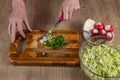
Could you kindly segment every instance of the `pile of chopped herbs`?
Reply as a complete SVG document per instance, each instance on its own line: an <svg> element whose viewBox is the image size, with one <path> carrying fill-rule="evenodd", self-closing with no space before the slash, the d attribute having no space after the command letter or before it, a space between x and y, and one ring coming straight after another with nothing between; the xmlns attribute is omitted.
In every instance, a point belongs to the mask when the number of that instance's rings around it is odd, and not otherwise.
<svg viewBox="0 0 120 80"><path fill-rule="evenodd" d="M89 48L84 51L83 52L82 59L81 59L83 63L88 69L96 74L101 75L99 76L109 77L113 77L120 76L120 54L117 50L113 48L108 46L109 45L101 44L103 45L95 46L97 45L90 47L92 48Z"/></svg>
<svg viewBox="0 0 120 80"><path fill-rule="evenodd" d="M55 50L58 50L64 48L64 46L68 45L68 42L65 42L64 37L62 36L55 36L57 37L51 37L53 38L46 40L44 43L43 42L44 46L50 47Z"/></svg>

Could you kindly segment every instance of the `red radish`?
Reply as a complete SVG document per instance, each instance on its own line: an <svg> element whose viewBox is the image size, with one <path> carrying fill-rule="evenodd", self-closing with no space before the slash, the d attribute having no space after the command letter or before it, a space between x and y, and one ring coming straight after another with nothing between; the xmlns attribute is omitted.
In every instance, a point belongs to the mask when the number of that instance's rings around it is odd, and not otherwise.
<svg viewBox="0 0 120 80"><path fill-rule="evenodd" d="M107 38L110 40L114 39L113 38L113 36L112 32L107 32L109 33L106 33Z"/></svg>
<svg viewBox="0 0 120 80"><path fill-rule="evenodd" d="M106 33L107 32L103 29L104 30L100 30L99 33L101 35L105 35Z"/></svg>
<svg viewBox="0 0 120 80"><path fill-rule="evenodd" d="M94 28L95 28L99 31L104 29L104 24L101 22L99 22L95 24Z"/></svg>
<svg viewBox="0 0 120 80"><path fill-rule="evenodd" d="M98 30L96 29L92 29L91 32L92 36L94 36L98 34Z"/></svg>
<svg viewBox="0 0 120 80"><path fill-rule="evenodd" d="M113 32L113 26L111 25L106 25L105 27L105 31L108 32Z"/></svg>

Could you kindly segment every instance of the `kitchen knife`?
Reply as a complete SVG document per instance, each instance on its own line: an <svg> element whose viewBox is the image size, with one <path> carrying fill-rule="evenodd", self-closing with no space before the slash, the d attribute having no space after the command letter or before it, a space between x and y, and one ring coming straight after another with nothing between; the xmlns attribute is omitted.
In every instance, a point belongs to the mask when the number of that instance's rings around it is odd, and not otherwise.
<svg viewBox="0 0 120 80"><path fill-rule="evenodd" d="M52 36L50 36L53 31L60 22L63 21L63 13L59 18L59 19L55 24L55 25L51 27L45 35L41 38L40 37L40 41L43 45L43 42L47 40L48 39L50 39L48 38Z"/></svg>
<svg viewBox="0 0 120 80"><path fill-rule="evenodd" d="M20 54L24 52L26 45L26 39L22 38L21 39L18 44L17 51L18 54Z"/></svg>

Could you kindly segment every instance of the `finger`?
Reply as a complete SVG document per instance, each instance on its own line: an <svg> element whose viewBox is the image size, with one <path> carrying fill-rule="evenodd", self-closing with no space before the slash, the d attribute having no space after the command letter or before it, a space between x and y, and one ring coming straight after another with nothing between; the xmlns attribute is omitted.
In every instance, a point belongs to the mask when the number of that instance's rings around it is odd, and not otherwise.
<svg viewBox="0 0 120 80"><path fill-rule="evenodd" d="M76 6L74 9L75 11L79 9L77 8Z"/></svg>
<svg viewBox="0 0 120 80"><path fill-rule="evenodd" d="M73 7L76 9L74 10L78 10L80 7L80 3L78 2L73 4L75 5Z"/></svg>
<svg viewBox="0 0 120 80"><path fill-rule="evenodd" d="M80 3L78 3L77 8L80 9Z"/></svg>
<svg viewBox="0 0 120 80"><path fill-rule="evenodd" d="M78 4L77 9L80 9L80 5L79 6Z"/></svg>
<svg viewBox="0 0 120 80"><path fill-rule="evenodd" d="M32 29L30 27L27 17L24 22L26 26L26 27L31 33Z"/></svg>
<svg viewBox="0 0 120 80"><path fill-rule="evenodd" d="M24 39L25 37L25 35L22 28L22 21L17 21L17 29L20 34Z"/></svg>
<svg viewBox="0 0 120 80"><path fill-rule="evenodd" d="M63 15L65 20L68 20L68 8L67 8L63 10Z"/></svg>
<svg viewBox="0 0 120 80"><path fill-rule="evenodd" d="M75 6L75 10L77 10L81 8L79 7L81 6L77 5Z"/></svg>
<svg viewBox="0 0 120 80"><path fill-rule="evenodd" d="M71 19L73 15L74 9L72 7L69 11L69 19Z"/></svg>
<svg viewBox="0 0 120 80"><path fill-rule="evenodd" d="M8 29L8 33L10 38L11 30L11 23L9 21Z"/></svg>
<svg viewBox="0 0 120 80"><path fill-rule="evenodd" d="M16 23L14 22L12 22L11 29L11 35L10 33L11 37L10 35L11 39L12 44L15 40L16 28Z"/></svg>
<svg viewBox="0 0 120 80"><path fill-rule="evenodd" d="M77 5L73 6L73 14L75 14L78 9Z"/></svg>

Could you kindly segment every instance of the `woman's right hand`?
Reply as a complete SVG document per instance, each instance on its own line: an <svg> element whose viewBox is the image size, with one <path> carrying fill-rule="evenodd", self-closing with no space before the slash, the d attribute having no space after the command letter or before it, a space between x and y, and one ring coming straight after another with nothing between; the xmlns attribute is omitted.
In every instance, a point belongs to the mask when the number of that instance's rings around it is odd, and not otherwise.
<svg viewBox="0 0 120 80"><path fill-rule="evenodd" d="M25 6L24 4L19 5L21 6L14 7L9 18L9 22L8 31L11 43L13 43L15 40L15 35L17 30L24 39L25 37L25 35L22 28L22 24L25 23L26 27L29 31L33 31L32 30L30 27L28 20L26 11Z"/></svg>

